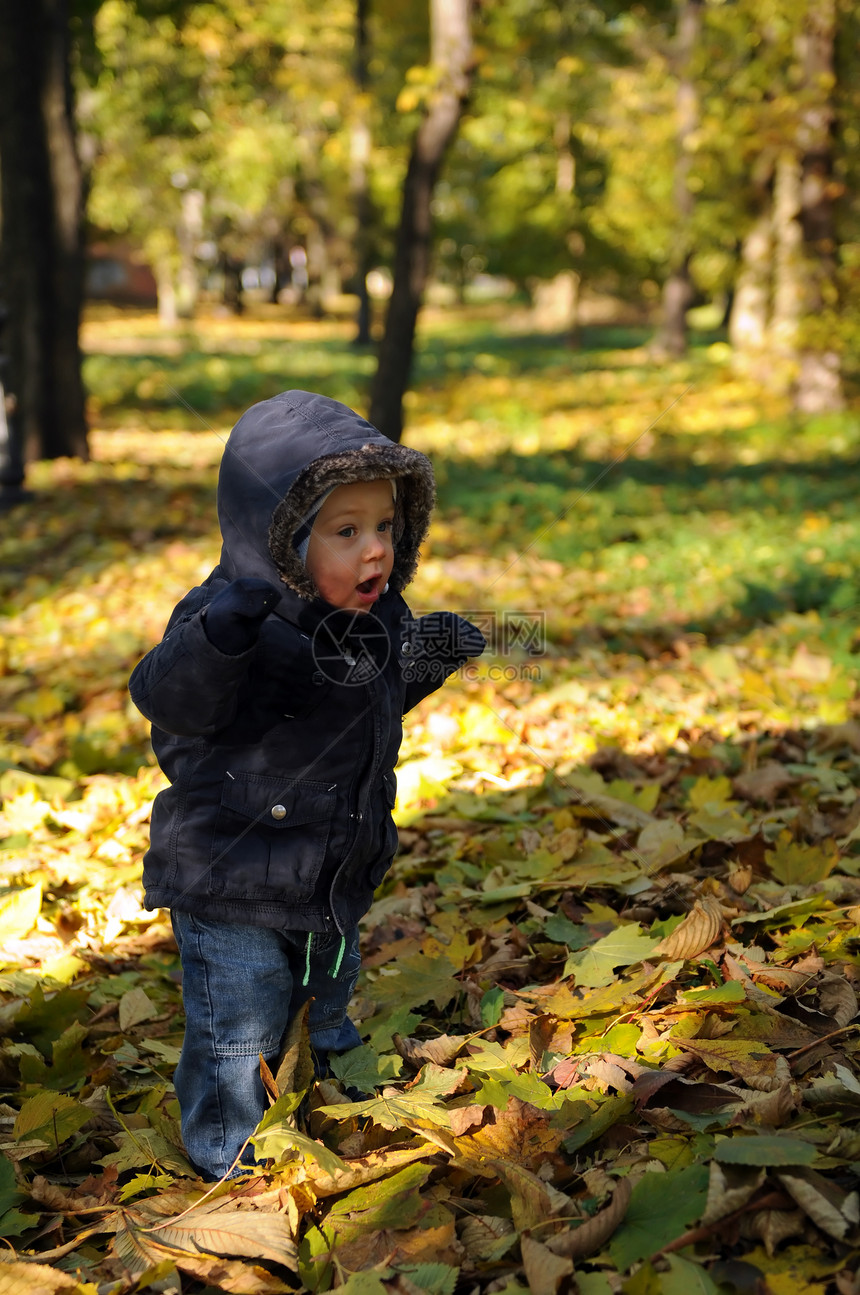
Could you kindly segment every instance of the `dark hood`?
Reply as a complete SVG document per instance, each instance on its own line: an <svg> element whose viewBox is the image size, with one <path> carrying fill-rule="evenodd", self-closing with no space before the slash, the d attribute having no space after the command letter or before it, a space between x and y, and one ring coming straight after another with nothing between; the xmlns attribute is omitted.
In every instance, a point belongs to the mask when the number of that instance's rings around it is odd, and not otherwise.
<svg viewBox="0 0 860 1295"><path fill-rule="evenodd" d="M386 478L398 480L394 535L395 557L390 586L400 593L415 575L419 548L427 532L435 496L431 463L422 453L394 443L348 407L323 395L291 390L252 406L236 424L227 442L220 467L217 506L223 541L219 567L228 580L249 575L284 584L305 601L317 597L316 586L293 548L292 537L315 502L335 485Z"/></svg>

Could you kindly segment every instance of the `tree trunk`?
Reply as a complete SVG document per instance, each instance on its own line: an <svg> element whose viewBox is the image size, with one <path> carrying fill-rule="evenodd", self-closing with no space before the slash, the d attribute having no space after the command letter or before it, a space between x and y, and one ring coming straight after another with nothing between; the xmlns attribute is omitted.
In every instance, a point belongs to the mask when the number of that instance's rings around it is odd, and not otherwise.
<svg viewBox="0 0 860 1295"><path fill-rule="evenodd" d="M357 92L357 100L350 141L351 163L351 186L356 224L355 245L356 268L355 272L358 307L356 320L357 330L354 341L357 346L367 345L371 340L371 313L367 277L371 267L373 210L370 194L368 171L370 159L371 139L367 101L369 80L368 65L368 39L367 28L369 0L356 0L356 30L354 76Z"/></svg>
<svg viewBox="0 0 860 1295"><path fill-rule="evenodd" d="M676 151L673 184L676 228L673 248L670 254L669 273L664 284L662 303L662 323L654 342L655 350L674 357L685 355L688 344L687 313L693 301L694 293L690 270L692 251L692 223L694 200L689 184L692 137L699 121L698 98L693 75L692 61L701 30L701 0L685 0L679 12L674 59L677 78L677 120Z"/></svg>
<svg viewBox="0 0 860 1295"><path fill-rule="evenodd" d="M432 195L444 156L456 133L470 89L473 74L469 0L430 0L431 62L438 70L439 80L427 112L416 133L404 183L402 207L395 254L393 284L370 402L370 421L391 440L400 441L403 428L403 396L409 384L417 320L429 276L432 245Z"/></svg>
<svg viewBox="0 0 860 1295"><path fill-rule="evenodd" d="M8 311L9 389L16 401L16 423L26 459L87 456L87 434L79 336L83 291L84 257L83 237L84 187L76 143L69 60L68 0L0 0L0 133L3 290Z"/></svg>
<svg viewBox="0 0 860 1295"><path fill-rule="evenodd" d="M836 24L836 0L811 0L803 29L796 40L805 93L799 126L800 166L800 213L804 262L803 303L804 325L800 339L798 372L794 395L794 408L803 413L833 412L844 408L839 351L833 344L832 332L837 324L836 252L837 248L833 199L834 55Z"/></svg>
<svg viewBox="0 0 860 1295"><path fill-rule="evenodd" d="M182 192L177 233L178 254L177 293L177 312L180 318L187 320L193 319L197 309L200 287L196 256L196 251L203 235L204 195L199 189L186 189Z"/></svg>
<svg viewBox="0 0 860 1295"><path fill-rule="evenodd" d="M777 159L775 171L773 215L774 265L773 301L770 328L771 376L768 384L778 392L787 392L796 380L800 324L803 311L804 275L802 231L799 219L801 200L801 174L799 161L795 149L784 149Z"/></svg>
<svg viewBox="0 0 860 1295"><path fill-rule="evenodd" d="M762 377L765 371L770 311L773 261L773 216L771 195L769 189L762 194L761 210L744 238L741 246L740 261L728 323L728 339L733 351L733 366L737 372Z"/></svg>
<svg viewBox="0 0 860 1295"><path fill-rule="evenodd" d="M242 275L244 265L242 261L227 252L221 252L220 267L223 276L222 305L231 315L242 316L245 308Z"/></svg>

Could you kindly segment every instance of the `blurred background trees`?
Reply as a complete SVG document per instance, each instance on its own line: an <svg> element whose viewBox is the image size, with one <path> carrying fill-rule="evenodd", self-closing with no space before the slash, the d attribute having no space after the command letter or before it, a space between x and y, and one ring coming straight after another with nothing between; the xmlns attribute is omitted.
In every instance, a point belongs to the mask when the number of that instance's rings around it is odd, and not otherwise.
<svg viewBox="0 0 860 1295"><path fill-rule="evenodd" d="M85 238L119 237L150 264L164 325L192 318L202 299L239 313L248 295L319 315L351 296L359 344L381 339L379 371L367 399L391 435L398 436L417 317L431 272L457 302L491 279L539 308L549 300L554 324L576 341L577 305L584 291L605 293L654 324L654 353L683 354L692 306L726 331L738 368L788 392L802 414L841 408L858 321L858 17L846 0L653 0L631 7L581 0L440 0L409 6L383 0L223 0L39 0L28 6L0 0L0 141L3 275L10 322L11 380L30 457L85 452L77 334ZM459 22L459 40L439 40L448 21ZM369 301L379 301L373 333Z"/></svg>

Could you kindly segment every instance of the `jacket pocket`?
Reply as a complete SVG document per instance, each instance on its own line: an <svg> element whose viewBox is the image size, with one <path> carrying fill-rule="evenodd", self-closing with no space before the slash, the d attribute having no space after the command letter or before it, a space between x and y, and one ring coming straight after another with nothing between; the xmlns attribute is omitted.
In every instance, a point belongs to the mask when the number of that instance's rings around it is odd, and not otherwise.
<svg viewBox="0 0 860 1295"><path fill-rule="evenodd" d="M324 862L336 800L336 785L307 780L287 780L272 776L248 773L225 776L213 837L211 884L213 893L245 899L267 899L303 902L311 899Z"/></svg>

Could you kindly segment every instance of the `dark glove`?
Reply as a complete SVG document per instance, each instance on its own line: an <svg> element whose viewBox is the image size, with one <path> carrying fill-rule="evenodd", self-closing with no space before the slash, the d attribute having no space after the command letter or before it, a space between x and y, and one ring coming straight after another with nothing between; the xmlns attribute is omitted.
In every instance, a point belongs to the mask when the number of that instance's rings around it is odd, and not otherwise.
<svg viewBox="0 0 860 1295"><path fill-rule="evenodd" d="M480 655L486 647L486 641L482 633L475 626L450 611L427 614L411 624L401 647L403 676L409 682L434 682L437 687L466 660Z"/></svg>
<svg viewBox="0 0 860 1295"><path fill-rule="evenodd" d="M479 657L487 647L487 640L483 633L473 624L460 617L455 617L457 624L457 640L458 648L469 658Z"/></svg>
<svg viewBox="0 0 860 1295"><path fill-rule="evenodd" d="M416 653L426 653L457 663L481 655L486 646L486 639L479 629L450 610L426 614L416 622L415 647Z"/></svg>
<svg viewBox="0 0 860 1295"><path fill-rule="evenodd" d="M204 615L204 630L211 644L225 655L239 655L253 647L257 640L263 620L280 599L282 593L273 585L263 579L244 577L233 581L213 598Z"/></svg>

